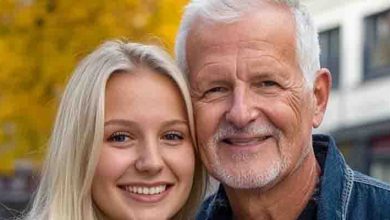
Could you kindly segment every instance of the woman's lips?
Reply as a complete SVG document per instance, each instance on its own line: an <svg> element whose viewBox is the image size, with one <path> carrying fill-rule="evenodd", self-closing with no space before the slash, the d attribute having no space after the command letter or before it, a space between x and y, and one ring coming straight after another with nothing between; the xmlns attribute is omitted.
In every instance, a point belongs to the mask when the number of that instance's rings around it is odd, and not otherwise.
<svg viewBox="0 0 390 220"><path fill-rule="evenodd" d="M164 185L152 186L153 187L139 186L131 186L133 185L124 186L124 189L129 192L131 193L147 195L152 195L159 194L165 191L167 187L167 186L165 183Z"/></svg>
<svg viewBox="0 0 390 220"><path fill-rule="evenodd" d="M121 185L119 188L125 192L126 197L130 198L138 202L147 203L154 203L158 202L162 200L168 195L171 190L173 186L172 184L161 184L159 185L152 186L138 185Z"/></svg>

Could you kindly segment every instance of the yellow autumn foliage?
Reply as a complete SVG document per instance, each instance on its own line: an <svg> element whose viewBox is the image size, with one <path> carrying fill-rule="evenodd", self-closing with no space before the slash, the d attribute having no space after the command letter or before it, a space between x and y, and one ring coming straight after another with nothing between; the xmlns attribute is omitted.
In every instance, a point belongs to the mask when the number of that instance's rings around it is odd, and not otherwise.
<svg viewBox="0 0 390 220"><path fill-rule="evenodd" d="M109 39L120 38L143 42L156 42L165 46L168 51L172 52L175 36L183 8L188 0L51 0L0 0L0 7L0 171L0 175L12 174L18 161L28 161L39 166L43 157L52 126L60 96L72 70L80 59L102 42Z"/></svg>

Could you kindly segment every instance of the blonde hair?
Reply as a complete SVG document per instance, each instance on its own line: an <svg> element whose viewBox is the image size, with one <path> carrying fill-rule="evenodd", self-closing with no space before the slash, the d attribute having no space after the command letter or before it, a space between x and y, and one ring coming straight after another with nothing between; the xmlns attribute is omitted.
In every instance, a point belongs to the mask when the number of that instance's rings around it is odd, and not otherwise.
<svg viewBox="0 0 390 220"><path fill-rule="evenodd" d="M83 60L76 68L66 88L60 104L42 173L41 181L31 208L25 219L32 220L76 220L99 219L99 212L93 203L91 193L91 185L100 153L103 137L105 88L107 81L111 75L117 72L131 72L140 65L145 66L159 73L166 75L175 82L181 93L187 110L190 130L194 146L196 146L193 113L188 87L185 79L168 54L156 46L133 43L127 43L120 41L107 41ZM205 172L197 153L196 156L194 181L190 195L186 203L174 219L184 219L193 218L195 211L203 198L206 178Z"/></svg>

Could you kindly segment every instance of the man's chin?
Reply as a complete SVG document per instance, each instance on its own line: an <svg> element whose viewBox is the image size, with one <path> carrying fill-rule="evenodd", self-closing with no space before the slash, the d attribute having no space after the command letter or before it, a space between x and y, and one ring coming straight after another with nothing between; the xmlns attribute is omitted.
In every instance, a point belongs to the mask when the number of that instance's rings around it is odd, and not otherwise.
<svg viewBox="0 0 390 220"><path fill-rule="evenodd" d="M277 179L280 174L280 167L276 167L271 169L269 169L262 171L258 169L237 169L237 166L235 170L229 169L225 169L221 166L216 169L213 169L213 172L211 172L211 175L223 184L236 189L257 189L262 188L273 183Z"/></svg>

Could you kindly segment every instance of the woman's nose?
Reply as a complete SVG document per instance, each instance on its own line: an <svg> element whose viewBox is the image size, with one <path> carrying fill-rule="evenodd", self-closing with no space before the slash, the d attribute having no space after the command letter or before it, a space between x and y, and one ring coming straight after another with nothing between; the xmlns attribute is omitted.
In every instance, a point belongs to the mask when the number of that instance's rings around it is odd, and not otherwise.
<svg viewBox="0 0 390 220"><path fill-rule="evenodd" d="M155 141L149 141L149 142L145 144L139 152L139 156L135 164L135 167L137 171L145 173L154 174L158 173L162 170L163 166L163 160L160 153L158 143Z"/></svg>

